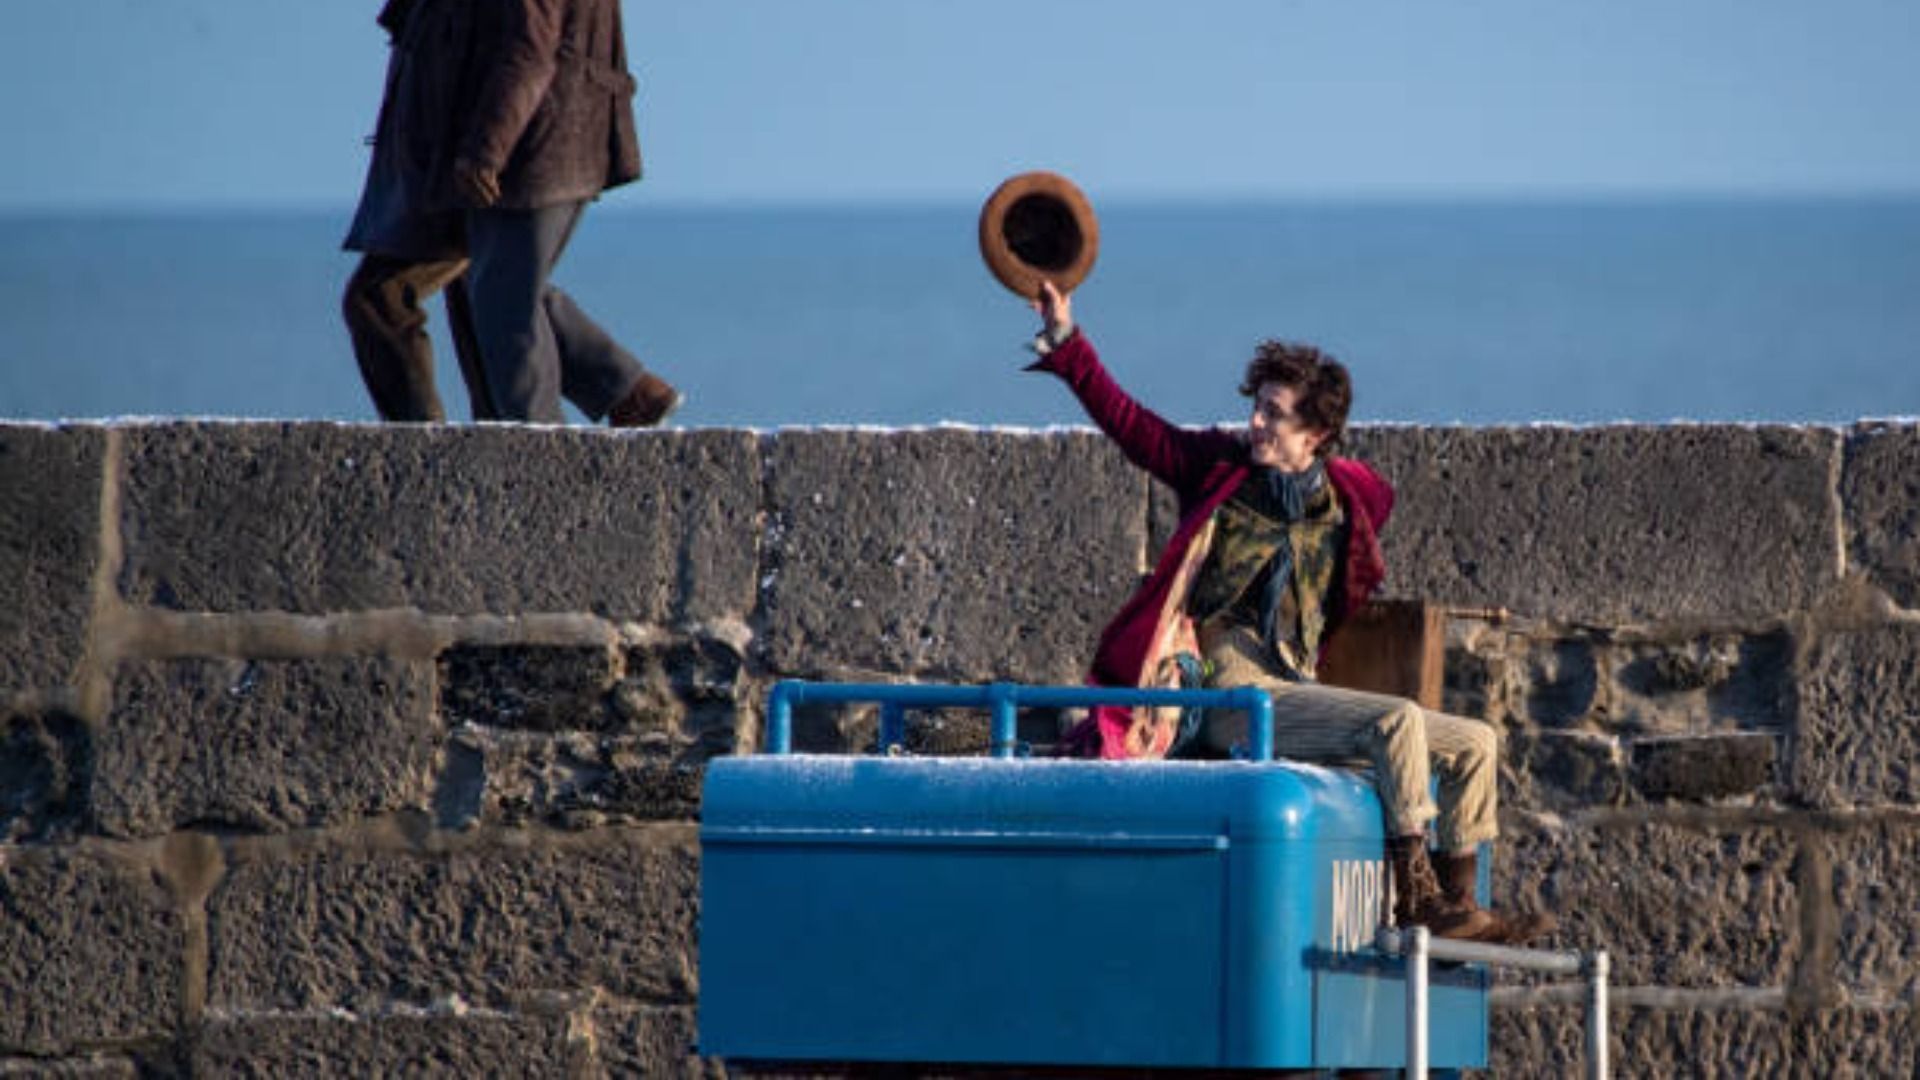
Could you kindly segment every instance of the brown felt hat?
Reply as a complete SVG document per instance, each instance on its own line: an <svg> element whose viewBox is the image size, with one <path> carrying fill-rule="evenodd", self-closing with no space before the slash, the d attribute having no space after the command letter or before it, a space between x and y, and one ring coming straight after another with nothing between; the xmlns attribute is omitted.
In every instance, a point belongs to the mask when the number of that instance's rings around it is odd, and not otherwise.
<svg viewBox="0 0 1920 1080"><path fill-rule="evenodd" d="M1034 171L1015 176L1002 183L987 200L979 218L979 239L982 256L993 275L1010 290L1026 298L1037 298L1041 280L1051 280L1063 293L1072 291L1089 275L1099 251L1098 223L1090 204L1080 189L1065 177L1052 172Z"/></svg>

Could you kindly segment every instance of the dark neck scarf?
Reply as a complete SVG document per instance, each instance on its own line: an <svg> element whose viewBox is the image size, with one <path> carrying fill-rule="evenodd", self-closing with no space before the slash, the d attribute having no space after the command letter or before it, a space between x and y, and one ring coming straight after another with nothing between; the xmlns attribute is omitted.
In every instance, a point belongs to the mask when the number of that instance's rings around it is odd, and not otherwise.
<svg viewBox="0 0 1920 1080"><path fill-rule="evenodd" d="M1270 468L1260 468L1256 478L1264 483L1268 500L1267 512L1289 526L1302 520L1326 483L1325 467L1317 457L1306 469L1292 473ZM1280 620L1284 597L1293 584L1295 555L1290 542L1281 542L1269 567L1259 607L1261 639L1278 652L1279 640L1287 633Z"/></svg>
<svg viewBox="0 0 1920 1080"><path fill-rule="evenodd" d="M1306 469L1292 473L1270 468L1259 468L1256 475L1264 482L1269 500L1266 510L1279 521L1290 524L1303 519L1312 500L1326 484L1326 471L1322 461L1316 458Z"/></svg>

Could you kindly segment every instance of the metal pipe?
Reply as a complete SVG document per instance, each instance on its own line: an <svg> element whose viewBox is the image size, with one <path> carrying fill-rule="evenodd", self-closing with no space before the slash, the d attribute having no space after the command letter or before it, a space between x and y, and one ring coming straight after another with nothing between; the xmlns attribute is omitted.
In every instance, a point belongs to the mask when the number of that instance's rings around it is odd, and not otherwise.
<svg viewBox="0 0 1920 1080"><path fill-rule="evenodd" d="M1431 937L1425 927L1416 926L1403 929L1383 926L1376 932L1375 947L1386 956L1404 956L1407 965L1408 1023L1415 1022L1415 1006L1412 999L1416 985L1425 994L1427 964L1432 960L1477 963L1492 967L1523 969L1563 975L1581 975L1587 977L1586 1076L1593 1080L1604 1080L1609 1075L1607 982L1611 963L1604 949L1590 954L1526 949ZM1413 1062L1414 1033L1408 1032L1409 1062ZM1424 1029L1420 1036L1424 1045Z"/></svg>
<svg viewBox="0 0 1920 1080"><path fill-rule="evenodd" d="M1158 706L1229 708L1248 712L1256 759L1265 760L1272 758L1271 705L1266 693L1249 687L1225 690L1189 690L1040 686L1005 683L987 685L818 683L790 680L777 683L769 693L766 744L769 753L790 753L792 706L807 704L878 703L884 709L890 704L905 708L969 708L993 710L996 756L1011 756L1015 748L1013 716L1019 707ZM1264 758L1259 752L1263 743L1266 749Z"/></svg>
<svg viewBox="0 0 1920 1080"><path fill-rule="evenodd" d="M1015 756L1017 721L1016 705L1018 686L1009 683L997 682L987 686L987 697L991 712L990 731L990 756L997 758L1011 758Z"/></svg>
<svg viewBox="0 0 1920 1080"><path fill-rule="evenodd" d="M1428 1072L1428 965L1430 940L1429 929L1424 926L1413 926L1406 933L1406 1051L1405 1076L1411 1080L1424 1080Z"/></svg>
<svg viewBox="0 0 1920 1080"><path fill-rule="evenodd" d="M1577 952L1526 949L1445 938L1432 938L1428 950L1432 960L1452 962L1478 963L1490 966L1566 975L1581 975L1589 972L1590 962ZM1405 952L1407 932L1383 927L1376 936L1376 947L1390 956Z"/></svg>
<svg viewBox="0 0 1920 1080"><path fill-rule="evenodd" d="M905 744L905 707L897 702L883 702L880 707L877 743L879 751L883 754L891 753Z"/></svg>
<svg viewBox="0 0 1920 1080"><path fill-rule="evenodd" d="M774 754L786 754L790 752L792 699L795 695L794 689L798 684L790 682L783 682L775 685L768 697L766 742L768 752Z"/></svg>
<svg viewBox="0 0 1920 1080"><path fill-rule="evenodd" d="M1271 695L1265 691L1250 687L1241 687L1231 691L1236 697L1236 704L1247 711L1253 760L1262 762L1274 760L1275 752Z"/></svg>
<svg viewBox="0 0 1920 1080"><path fill-rule="evenodd" d="M1589 967L1589 991L1587 1029L1587 1076L1592 1080L1606 1080L1609 1073L1608 1016L1608 980L1610 969L1610 960L1606 951L1598 950L1592 955Z"/></svg>

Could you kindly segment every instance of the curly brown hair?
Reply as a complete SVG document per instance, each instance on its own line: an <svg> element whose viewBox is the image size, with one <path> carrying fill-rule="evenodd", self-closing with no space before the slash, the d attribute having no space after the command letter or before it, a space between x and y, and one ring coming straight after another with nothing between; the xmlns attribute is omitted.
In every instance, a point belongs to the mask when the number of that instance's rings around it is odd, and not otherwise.
<svg viewBox="0 0 1920 1080"><path fill-rule="evenodd" d="M1352 382L1347 368L1332 356L1312 345L1270 339L1260 343L1248 365L1238 392L1252 399L1265 383L1295 387L1300 398L1295 408L1301 420L1312 429L1327 432L1327 437L1315 452L1322 457L1328 454L1342 441L1352 400Z"/></svg>

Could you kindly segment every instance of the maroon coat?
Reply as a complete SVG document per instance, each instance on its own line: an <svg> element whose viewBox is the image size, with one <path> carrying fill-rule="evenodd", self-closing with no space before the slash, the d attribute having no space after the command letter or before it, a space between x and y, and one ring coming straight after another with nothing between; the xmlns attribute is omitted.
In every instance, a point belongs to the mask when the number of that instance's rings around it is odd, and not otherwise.
<svg viewBox="0 0 1920 1080"><path fill-rule="evenodd" d="M1111 378L1084 334L1078 333L1030 368L1058 375L1073 390L1090 417L1133 462L1169 486L1179 498L1180 522L1150 575L1103 631L1088 679L1093 685L1138 686L1145 656L1184 554L1207 520L1252 472L1247 445L1238 434L1217 428L1190 429L1177 427L1138 403ZM1364 603L1386 577L1378 536L1392 511L1393 488L1370 467L1352 459L1329 458L1326 472L1348 520L1348 541L1343 557L1343 579L1328 609L1327 637L1331 636L1347 613Z"/></svg>
<svg viewBox="0 0 1920 1080"><path fill-rule="evenodd" d="M453 227L441 219L466 208L452 182L452 163L463 156L498 172L501 209L530 209L583 200L641 176L641 161L631 101L637 85L628 70L619 0L390 0L378 20L396 36L367 185L347 247L405 256L430 255Z"/></svg>

